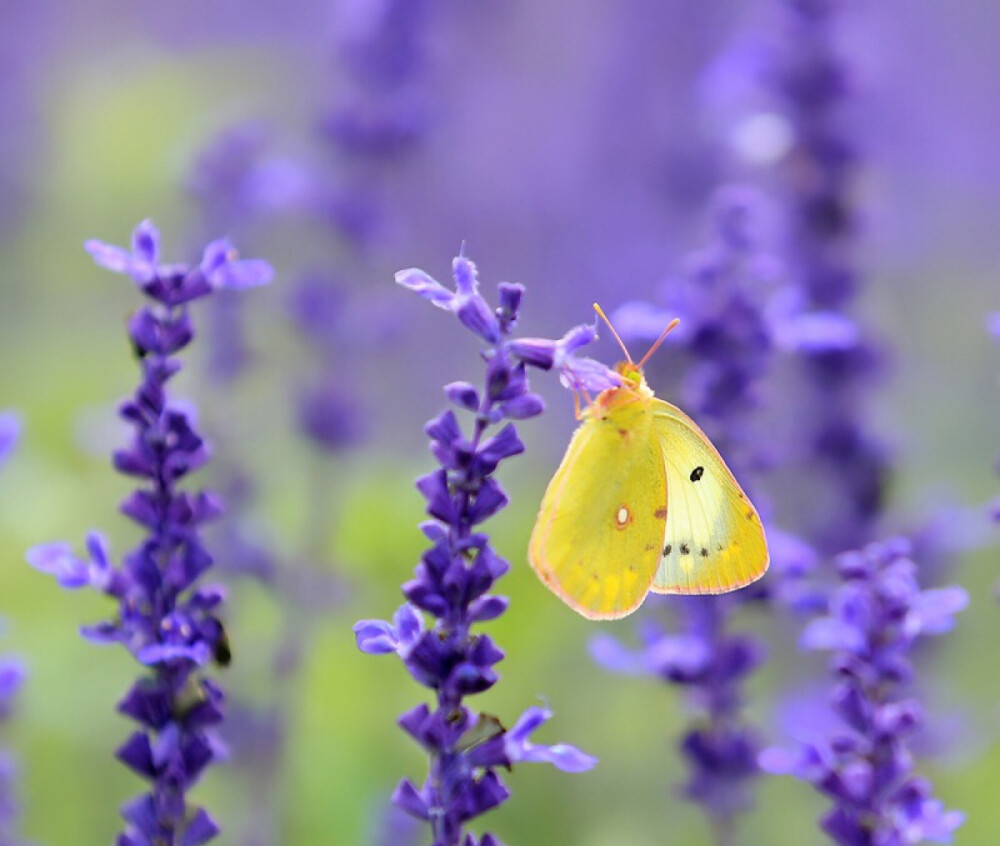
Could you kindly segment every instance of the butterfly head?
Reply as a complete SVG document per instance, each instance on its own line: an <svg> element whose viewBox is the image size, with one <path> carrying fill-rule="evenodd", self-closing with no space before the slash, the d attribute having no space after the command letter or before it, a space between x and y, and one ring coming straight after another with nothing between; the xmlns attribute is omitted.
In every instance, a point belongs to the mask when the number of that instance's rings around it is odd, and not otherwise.
<svg viewBox="0 0 1000 846"><path fill-rule="evenodd" d="M626 360L617 364L615 370L622 379L622 384L619 389L640 393L651 393L646 384L642 368L650 358L667 336L681 322L676 318L672 319L658 338L638 363L634 362L626 346L612 324L598 304L594 303L593 307L601 319L606 323L612 334L625 354Z"/></svg>
<svg viewBox="0 0 1000 846"><path fill-rule="evenodd" d="M622 387L628 390L638 391L645 386L645 382L644 375L640 367L631 360L627 360L618 363L615 367L615 371L622 379Z"/></svg>

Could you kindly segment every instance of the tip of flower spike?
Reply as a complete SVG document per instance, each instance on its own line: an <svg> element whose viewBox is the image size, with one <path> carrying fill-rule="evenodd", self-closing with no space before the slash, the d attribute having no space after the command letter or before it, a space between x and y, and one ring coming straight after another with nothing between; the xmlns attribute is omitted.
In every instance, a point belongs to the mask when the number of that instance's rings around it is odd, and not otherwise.
<svg viewBox="0 0 1000 846"><path fill-rule="evenodd" d="M134 257L151 265L155 264L159 257L160 232L148 217L137 225L132 234L132 250Z"/></svg>
<svg viewBox="0 0 1000 846"><path fill-rule="evenodd" d="M476 265L469 259L464 256L464 242L459 256L453 259L452 268L456 289L459 294L468 295L475 293L478 287L478 273Z"/></svg>

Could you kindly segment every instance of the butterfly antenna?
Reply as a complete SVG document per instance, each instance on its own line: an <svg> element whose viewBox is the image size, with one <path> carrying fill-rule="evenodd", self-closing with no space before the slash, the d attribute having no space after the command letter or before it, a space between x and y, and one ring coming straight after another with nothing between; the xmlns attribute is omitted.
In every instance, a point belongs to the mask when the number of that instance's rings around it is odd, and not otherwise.
<svg viewBox="0 0 1000 846"><path fill-rule="evenodd" d="M637 366L641 369L654 353L672 330L678 326L680 322L679 318L673 318L658 338L643 357Z"/></svg>
<svg viewBox="0 0 1000 846"><path fill-rule="evenodd" d="M593 305L594 310L598 315L607 325L615 339L623 351L629 363L634 363L623 341L600 306L595 302Z"/></svg>

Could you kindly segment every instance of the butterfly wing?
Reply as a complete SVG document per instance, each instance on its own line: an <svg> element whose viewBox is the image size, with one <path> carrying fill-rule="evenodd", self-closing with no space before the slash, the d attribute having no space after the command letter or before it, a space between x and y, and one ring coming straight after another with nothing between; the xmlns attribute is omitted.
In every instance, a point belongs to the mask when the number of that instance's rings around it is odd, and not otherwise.
<svg viewBox="0 0 1000 846"><path fill-rule="evenodd" d="M614 410L604 418L588 418L575 433L560 466L545 493L528 549L531 565L548 587L580 614L591 619L615 619L633 612L646 596L660 562L666 517L666 478L660 443L646 402Z"/></svg>
<svg viewBox="0 0 1000 846"><path fill-rule="evenodd" d="M661 559L651 588L654 592L678 594L718 594L738 589L760 578L768 568L769 556L762 524L754 507L715 448L695 423L677 408L659 399L653 399L652 418L662 446L669 502Z"/></svg>

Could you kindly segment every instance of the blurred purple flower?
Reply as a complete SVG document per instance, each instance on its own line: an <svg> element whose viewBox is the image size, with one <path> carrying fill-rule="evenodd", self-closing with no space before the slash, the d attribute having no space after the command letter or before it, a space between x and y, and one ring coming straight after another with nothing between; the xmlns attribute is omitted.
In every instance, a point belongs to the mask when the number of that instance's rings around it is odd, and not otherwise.
<svg viewBox="0 0 1000 846"><path fill-rule="evenodd" d="M58 6L48 0L29 3L5 4L2 10L2 25L0 31L0 112L4 117L4 128L0 135L0 236L7 234L8 228L17 224L24 210L36 192L36 157L44 149L42 127L44 75L51 65L51 48L54 44Z"/></svg>
<svg viewBox="0 0 1000 846"><path fill-rule="evenodd" d="M948 843L965 817L958 811L948 811L933 797L930 784L913 774L911 740L924 721L922 705L912 692L912 653L919 638L944 633L953 626L953 617L969 602L965 590L955 587L921 591L908 541L900 538L841 555L836 561L841 582L831 595L828 615L815 619L802 634L803 647L833 652L829 670L834 680L831 705L844 724L823 742L807 743L794 752L771 747L760 754L760 766L772 773L790 774L809 782L833 801L835 806L821 819L822 829L842 846L866 846L870 844L909 844L928 841Z"/></svg>
<svg viewBox="0 0 1000 846"><path fill-rule="evenodd" d="M20 841L16 839L15 832L19 819L19 806L16 798L17 788L17 768L13 757L0 749L0 844L15 846ZM26 679L27 673L25 666L19 659L4 655L0 660L0 721L6 720L13 708L16 695ZM2 412L0 416L0 465L8 457L15 447L21 431L20 420L13 412Z"/></svg>
<svg viewBox="0 0 1000 846"><path fill-rule="evenodd" d="M624 338L656 339L672 316L682 320L674 335L686 360L681 387L681 404L703 426L738 477L752 493L768 525L767 505L753 483L770 464L770 436L758 418L764 381L772 366L776 348L768 311L776 289L775 263L759 241L761 198L754 192L738 185L718 190L713 200L709 246L686 259L684 276L665 289L666 306L632 301L614 313L613 320ZM679 747L690 768L684 794L703 807L721 842L728 842L738 814L750 807L752 780L757 773L758 734L743 714L743 685L764 658L763 645L754 637L729 631L739 606L776 597L800 608L814 601L806 581L817 561L808 545L787 534L774 550L774 572L757 584L727 596L682 597L669 602L680 614L680 627L671 634L649 620L640 626L641 649L629 650L607 636L591 643L592 658L610 670L635 675L649 675L684 688L701 716L683 735Z"/></svg>
<svg viewBox="0 0 1000 846"><path fill-rule="evenodd" d="M451 383L444 390L451 403L476 415L472 436L464 435L455 412L449 409L425 426L440 469L416 480L432 518L421 526L432 545L424 554L412 580L402 586L407 601L391 621L361 620L353 627L358 647L369 654L397 654L417 682L436 691L436 710L422 704L402 716L400 724L430 755L430 772L422 788L405 778L397 787L392 799L398 807L429 823L435 846L467 846L499 843L488 833L479 840L463 831L466 822L505 802L510 796L497 771L520 761L542 761L572 773L592 768L597 760L566 744L536 745L528 737L550 717L549 711L531 707L509 731L493 716L473 713L464 703L465 697L489 690L499 679L494 667L505 655L486 635L472 633L473 625L500 617L507 610L508 600L489 592L510 566L491 547L488 536L475 528L507 505L507 497L493 476L499 463L524 451L513 422L489 434L502 421L536 415L544 409L540 399L530 391L525 367L541 365L529 356L522 358L508 337L518 317L523 287L504 283L499 286L499 308L491 309L478 291L475 265L462 255L453 261L454 293L418 269L399 272L397 282L440 307L455 313L464 326L485 342L486 375L482 389L466 383ZM425 613L436 619L432 625L425 623Z"/></svg>
<svg viewBox="0 0 1000 846"><path fill-rule="evenodd" d="M151 301L129 319L129 336L142 369L142 380L133 397L122 404L118 414L136 430L131 447L115 452L114 465L123 474L144 480L144 485L125 499L120 509L147 532L145 539L115 567L105 541L96 531L87 535L87 558L80 558L64 543L45 544L28 551L28 562L69 589L89 586L110 596L119 604L115 619L84 628L83 635L94 642L121 642L149 672L143 674L118 704L118 710L142 726L117 751L118 760L151 783L151 791L122 807L127 830L117 839L118 846L144 846L151 843L197 846L214 838L219 828L206 811L188 806L185 795L207 766L223 754L211 730L222 721L223 691L203 674L208 663L229 664L229 642L218 615L224 596L222 588L194 584L214 563L199 537L202 524L220 514L221 505L211 493L178 490L180 480L206 463L209 452L197 431L193 411L168 400L167 383L182 368L177 356L194 338L187 304L223 287L240 288L265 283L272 273L263 261L239 261L226 241L210 243L199 266L159 265L159 233L148 220L135 228L131 252L91 240L86 245L98 264L130 275Z"/></svg>
<svg viewBox="0 0 1000 846"><path fill-rule="evenodd" d="M784 341L798 348L805 371L801 404L795 414L802 416L815 469L809 470L821 492L823 507L812 509L808 538L825 552L836 553L870 541L882 507L888 462L885 446L872 435L865 411L865 391L878 371L882 356L850 315L861 285L855 254L858 224L853 198L859 161L855 127L849 125L846 108L852 95L853 70L837 46L838 22L845 5L841 0L782 0L781 38L775 40L764 67L765 83L775 108L784 116L790 134L787 152L778 162L783 179L788 231L785 249L788 267L801 292L800 317L792 322Z"/></svg>
<svg viewBox="0 0 1000 846"><path fill-rule="evenodd" d="M16 446L21 436L22 424L19 416L12 411L0 412L0 465L8 458Z"/></svg>
<svg viewBox="0 0 1000 846"><path fill-rule="evenodd" d="M426 58L427 24L433 5L425 0L352 0L341 7L338 52L343 71L354 89L326 113L320 126L340 153L389 161L407 153L422 137L428 123L427 106L421 84Z"/></svg>

